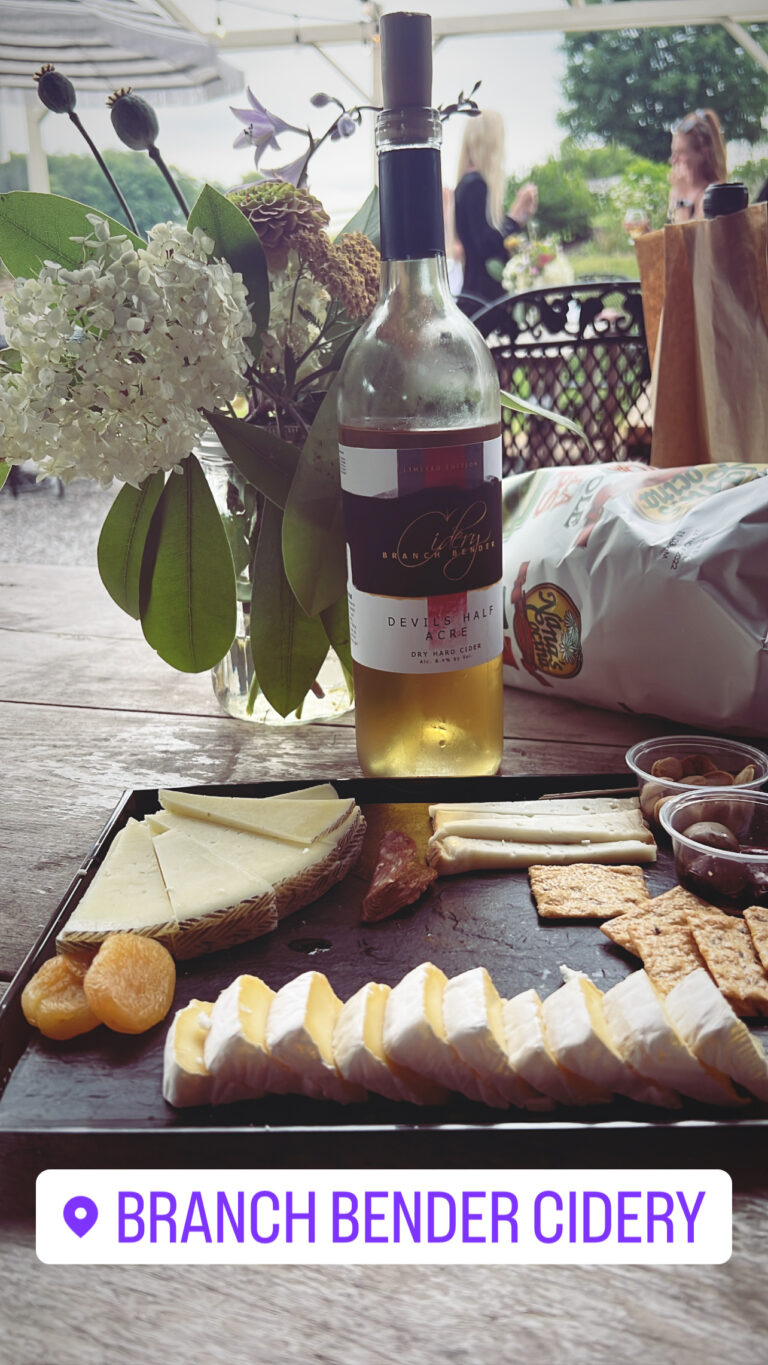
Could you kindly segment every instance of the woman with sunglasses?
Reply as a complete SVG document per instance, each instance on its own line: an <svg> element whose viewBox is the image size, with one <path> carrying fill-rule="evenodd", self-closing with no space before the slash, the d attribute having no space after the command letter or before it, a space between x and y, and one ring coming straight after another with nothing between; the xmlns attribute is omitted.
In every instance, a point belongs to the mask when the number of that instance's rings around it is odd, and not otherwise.
<svg viewBox="0 0 768 1365"><path fill-rule="evenodd" d="M727 181L726 150L718 117L712 109L698 109L683 118L673 131L671 155L669 221L675 223L704 218L703 205L704 192L709 184Z"/></svg>

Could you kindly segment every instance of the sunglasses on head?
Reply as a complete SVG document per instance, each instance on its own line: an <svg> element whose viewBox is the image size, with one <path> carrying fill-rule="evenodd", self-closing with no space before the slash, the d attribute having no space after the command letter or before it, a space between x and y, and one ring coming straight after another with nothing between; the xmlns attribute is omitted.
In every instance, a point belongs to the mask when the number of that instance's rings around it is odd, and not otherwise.
<svg viewBox="0 0 768 1365"><path fill-rule="evenodd" d="M698 123L708 124L705 110L698 109L687 116L676 126L675 131L681 133L689 133Z"/></svg>

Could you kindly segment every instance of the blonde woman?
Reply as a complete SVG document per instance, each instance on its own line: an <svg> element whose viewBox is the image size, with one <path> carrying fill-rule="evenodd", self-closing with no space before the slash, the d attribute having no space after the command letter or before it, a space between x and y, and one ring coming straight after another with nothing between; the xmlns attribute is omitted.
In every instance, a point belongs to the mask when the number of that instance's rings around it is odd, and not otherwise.
<svg viewBox="0 0 768 1365"><path fill-rule="evenodd" d="M703 204L704 193L709 184L727 181L726 149L717 113L710 109L698 109L683 118L673 131L671 155L669 220L678 223L704 217Z"/></svg>
<svg viewBox="0 0 768 1365"><path fill-rule="evenodd" d="M503 264L508 257L503 244L506 236L522 229L536 210L538 198L536 186L530 183L521 187L508 214L504 214L504 125L502 117L496 110L486 110L476 117L467 119L460 154L454 202L455 231L464 253L463 293L469 297L463 305L468 314L477 310L471 299L492 300L502 292L499 282L487 271L486 262L496 259Z"/></svg>

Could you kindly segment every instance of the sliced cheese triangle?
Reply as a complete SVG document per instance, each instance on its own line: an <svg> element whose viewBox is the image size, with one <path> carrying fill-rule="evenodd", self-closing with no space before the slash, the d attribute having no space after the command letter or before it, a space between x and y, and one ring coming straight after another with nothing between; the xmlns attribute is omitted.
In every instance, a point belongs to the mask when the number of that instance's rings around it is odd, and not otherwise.
<svg viewBox="0 0 768 1365"><path fill-rule="evenodd" d="M169 811L303 846L332 831L350 814L355 804L354 800L310 800L292 799L287 801L280 797L256 798L209 796L181 791L159 790L159 797L162 806Z"/></svg>
<svg viewBox="0 0 768 1365"><path fill-rule="evenodd" d="M552 1107L552 1101L533 1089L511 1065L507 1049L502 1013L502 1002L486 968L477 966L447 981L443 996L443 1012L446 1037L462 1059L489 1088L489 1093L498 1093L497 1104L540 1110Z"/></svg>
<svg viewBox="0 0 768 1365"><path fill-rule="evenodd" d="M117 833L91 883L57 938L57 945L68 950L97 948L108 934L128 930L156 938L174 953L179 930L177 918L167 892L148 828L130 818L124 828Z"/></svg>
<svg viewBox="0 0 768 1365"><path fill-rule="evenodd" d="M676 1030L662 1002L644 970L633 973L606 992L602 999L603 1010L613 1036L622 1053L638 1072L661 1085L668 1086L686 1096L705 1103L730 1106L740 1102L725 1073L703 1065Z"/></svg>
<svg viewBox="0 0 768 1365"><path fill-rule="evenodd" d="M462 1059L447 1038L443 1012L443 996L447 980L445 974L432 963L422 963L405 976L391 991L385 1011L383 1034L384 1049L388 1059L424 1077L438 1086L457 1091L471 1099L498 1106L501 1102L498 1092L486 1085Z"/></svg>
<svg viewBox="0 0 768 1365"><path fill-rule="evenodd" d="M151 837L165 884L180 929L176 944L177 956L188 957L241 943L276 928L277 910L273 887L263 878L244 871L175 828Z"/></svg>
<svg viewBox="0 0 768 1365"><path fill-rule="evenodd" d="M701 967L683 978L665 997L664 1006L676 1030L701 1061L727 1075L758 1098L768 1101L768 1060L759 1041L736 1015L708 973Z"/></svg>
<svg viewBox="0 0 768 1365"><path fill-rule="evenodd" d="M164 1055L162 1092L165 1100L176 1108L210 1103L213 1099L213 1081L204 1061L204 1045L213 1004L193 999L188 1005L176 1013L166 1036Z"/></svg>
<svg viewBox="0 0 768 1365"><path fill-rule="evenodd" d="M560 1064L549 1046L544 1025L541 1000L533 988L503 1002L502 1013L509 1064L537 1091L564 1105L583 1105L595 1102L596 1088L577 1075L570 1073Z"/></svg>
<svg viewBox="0 0 768 1365"><path fill-rule="evenodd" d="M295 1074L303 1093L318 1098L323 1097L343 1102L357 1101L365 1098L365 1090L345 1079L336 1065L333 1049L333 1033L342 1005L324 974L309 970L279 989L271 1005L267 1019L266 1044L274 1059Z"/></svg>
<svg viewBox="0 0 768 1365"><path fill-rule="evenodd" d="M383 1026L386 1007L391 990L389 986L382 983L368 983L357 991L342 1007L335 1024L332 1043L334 1056L339 1071L349 1081L387 1098L421 1104L434 1103L434 1088L416 1075L400 1067L385 1055L383 1039Z"/></svg>
<svg viewBox="0 0 768 1365"><path fill-rule="evenodd" d="M276 994L259 978L246 974L238 977L219 995L213 1007L204 1047L205 1064L212 1077L213 1103L226 1103L244 1099L256 1099L267 1093L284 1093L302 1089L296 1076L278 1063L267 1048L266 1029L268 1015Z"/></svg>

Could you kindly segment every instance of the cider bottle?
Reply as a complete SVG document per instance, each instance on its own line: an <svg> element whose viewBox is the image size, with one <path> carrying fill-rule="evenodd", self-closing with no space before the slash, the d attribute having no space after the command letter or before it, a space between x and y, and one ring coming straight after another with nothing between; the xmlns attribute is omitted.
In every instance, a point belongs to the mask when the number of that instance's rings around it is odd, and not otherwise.
<svg viewBox="0 0 768 1365"><path fill-rule="evenodd" d="M377 118L382 266L379 302L350 345L341 370L338 408L358 758L367 776L482 775L496 773L501 760L503 729L502 671L501 416L498 377L483 338L455 304L449 289L445 253L440 162L441 120L431 105L431 21L428 15L391 13L381 19L383 110Z"/></svg>

